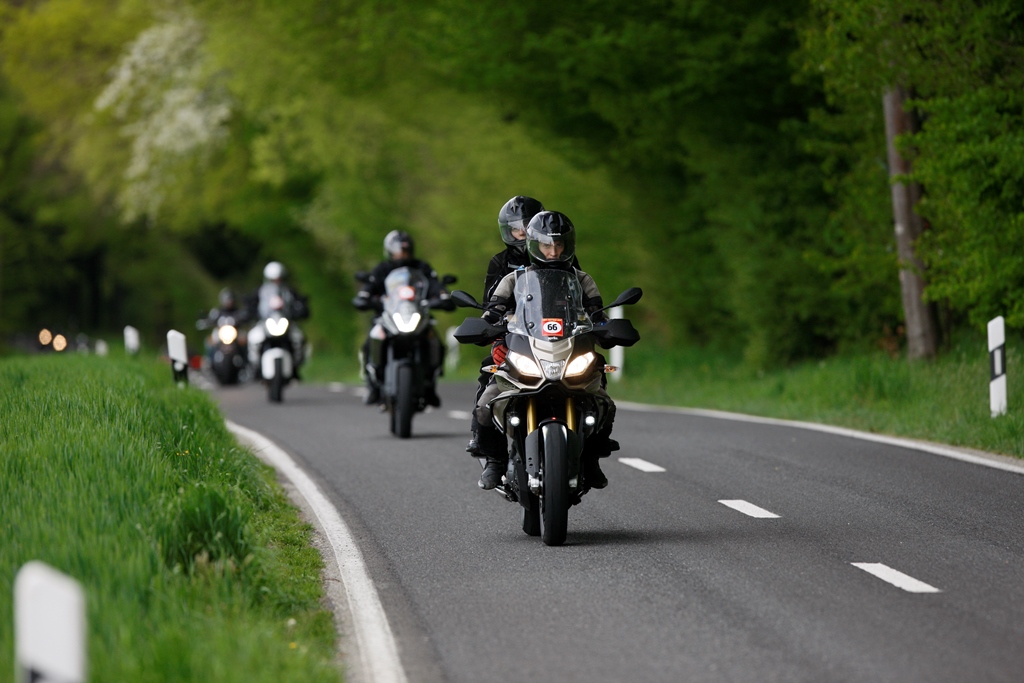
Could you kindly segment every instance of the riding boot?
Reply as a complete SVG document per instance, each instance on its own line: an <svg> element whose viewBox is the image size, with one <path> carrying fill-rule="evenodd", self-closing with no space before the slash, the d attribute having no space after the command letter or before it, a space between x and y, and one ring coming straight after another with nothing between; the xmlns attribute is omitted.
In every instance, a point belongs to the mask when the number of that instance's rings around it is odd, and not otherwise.
<svg viewBox="0 0 1024 683"><path fill-rule="evenodd" d="M481 425L478 431L478 453L486 458L486 463L477 485L482 489L487 490L493 489L501 483L502 477L507 472L508 458L506 448L507 444L503 434L492 427Z"/></svg>
<svg viewBox="0 0 1024 683"><path fill-rule="evenodd" d="M602 489L608 486L608 481L607 477L600 468L598 457L585 457L583 464L584 470L584 479L587 485L595 489Z"/></svg>

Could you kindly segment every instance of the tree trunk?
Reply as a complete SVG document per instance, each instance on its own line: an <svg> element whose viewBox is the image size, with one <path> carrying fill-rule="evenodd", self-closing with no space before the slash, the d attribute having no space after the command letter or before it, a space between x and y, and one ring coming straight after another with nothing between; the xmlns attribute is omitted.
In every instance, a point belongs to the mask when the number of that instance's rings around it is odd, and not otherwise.
<svg viewBox="0 0 1024 683"><path fill-rule="evenodd" d="M922 220L912 209L922 196L919 184L893 180L891 184L896 238L900 269L899 273L908 345L908 360L934 358L937 347L937 327L933 309L922 299L925 286L923 262L915 255L915 243L923 230ZM891 180L910 173L910 163L902 157L896 149L895 140L901 134L915 132L916 120L912 113L905 110L904 105L907 95L903 88L896 86L887 91L883 98L885 116L889 171Z"/></svg>

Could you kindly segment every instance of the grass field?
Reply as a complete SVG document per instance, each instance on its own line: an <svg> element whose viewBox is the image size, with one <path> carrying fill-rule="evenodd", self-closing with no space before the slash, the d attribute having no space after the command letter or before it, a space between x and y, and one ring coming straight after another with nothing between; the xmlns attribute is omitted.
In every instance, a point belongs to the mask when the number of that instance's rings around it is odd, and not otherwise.
<svg viewBox="0 0 1024 683"><path fill-rule="evenodd" d="M90 680L130 682L213 681L233 682L340 681L332 615L321 606L320 556L310 545L310 532L275 484L272 472L236 445L215 405L203 391L173 387L168 367L146 360L116 360L66 354L0 360L0 497L4 542L0 546L0 636L0 671L13 672L12 584L17 570L28 560L41 560L82 582L87 598Z"/></svg>

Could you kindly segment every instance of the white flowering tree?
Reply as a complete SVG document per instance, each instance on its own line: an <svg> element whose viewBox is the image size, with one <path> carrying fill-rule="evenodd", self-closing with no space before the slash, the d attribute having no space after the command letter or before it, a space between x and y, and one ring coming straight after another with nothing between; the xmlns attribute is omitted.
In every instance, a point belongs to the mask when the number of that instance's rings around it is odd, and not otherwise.
<svg viewBox="0 0 1024 683"><path fill-rule="evenodd" d="M196 164L207 165L213 150L227 138L227 124L231 114L231 105L226 92L207 71L203 53L204 33L201 23L186 12L166 15L161 22L143 32L131 43L110 73L111 80L95 102L97 111L111 113L120 124L120 133L131 141L130 156L118 194L122 218L126 223L145 218L151 221L157 218L172 186L179 181L183 170Z"/></svg>

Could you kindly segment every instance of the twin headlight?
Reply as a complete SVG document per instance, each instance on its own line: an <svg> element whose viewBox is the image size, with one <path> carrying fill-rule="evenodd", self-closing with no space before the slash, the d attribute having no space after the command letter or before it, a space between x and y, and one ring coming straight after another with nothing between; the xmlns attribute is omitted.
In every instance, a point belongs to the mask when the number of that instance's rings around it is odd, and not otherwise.
<svg viewBox="0 0 1024 683"><path fill-rule="evenodd" d="M401 313L396 312L391 315L397 329L403 333L408 333L416 330L421 320L421 314L417 312L412 313L407 320Z"/></svg>
<svg viewBox="0 0 1024 683"><path fill-rule="evenodd" d="M565 368L564 377L578 376L586 372L596 358L593 352L588 352L576 357L569 362L567 368L564 361L556 361L552 362L542 361L543 371L536 361L528 356L510 350L506 359L524 376L539 377L543 376L550 380L561 379L563 367Z"/></svg>
<svg viewBox="0 0 1024 683"><path fill-rule="evenodd" d="M272 336L280 336L284 335L288 328L289 324L288 318L283 318L276 319L270 318L266 319L265 323L268 333Z"/></svg>

